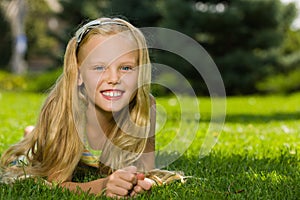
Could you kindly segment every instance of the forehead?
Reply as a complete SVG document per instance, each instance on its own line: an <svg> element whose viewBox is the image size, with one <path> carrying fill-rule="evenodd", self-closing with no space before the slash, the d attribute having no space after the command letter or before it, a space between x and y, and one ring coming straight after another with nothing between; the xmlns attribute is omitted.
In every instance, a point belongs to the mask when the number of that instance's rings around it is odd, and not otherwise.
<svg viewBox="0 0 300 200"><path fill-rule="evenodd" d="M137 58L138 54L136 53L132 54L132 52L136 52L137 48L138 48L136 42L132 37L125 33L121 33L119 34L115 34L106 36L100 35L95 35L91 36L87 42L82 45L78 53L78 58L79 64L82 64L92 59L95 59L100 58L105 62L112 62L112 61L117 59L122 56L129 53L136 56Z"/></svg>

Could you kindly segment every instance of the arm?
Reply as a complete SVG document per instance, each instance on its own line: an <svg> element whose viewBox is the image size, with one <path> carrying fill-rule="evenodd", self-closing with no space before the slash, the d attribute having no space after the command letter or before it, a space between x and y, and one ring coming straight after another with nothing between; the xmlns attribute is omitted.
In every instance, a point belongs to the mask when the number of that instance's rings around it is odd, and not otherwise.
<svg viewBox="0 0 300 200"><path fill-rule="evenodd" d="M104 192L107 197L123 197L127 196L137 182L136 171L136 167L132 166L131 166L115 171L114 173L107 177L84 183L78 183L69 181L63 182L60 186L75 192L80 192L80 190L85 192L89 192L91 194L101 195Z"/></svg>
<svg viewBox="0 0 300 200"><path fill-rule="evenodd" d="M67 189L71 191L79 192L81 191L85 192L89 192L91 194L100 194L104 191L105 191L107 180L107 178L101 178L103 179L99 179L92 181L84 183L71 182L69 181L61 183L60 186ZM81 190L78 190L79 189Z"/></svg>

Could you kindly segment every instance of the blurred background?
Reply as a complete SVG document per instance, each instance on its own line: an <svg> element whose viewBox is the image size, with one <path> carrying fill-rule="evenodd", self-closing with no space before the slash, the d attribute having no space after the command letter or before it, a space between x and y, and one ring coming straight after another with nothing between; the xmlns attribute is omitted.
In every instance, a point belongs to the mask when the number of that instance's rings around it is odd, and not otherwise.
<svg viewBox="0 0 300 200"><path fill-rule="evenodd" d="M39 92L44 92L53 84L62 71L63 54L67 43L81 24L88 20L106 16L114 16L125 18L137 27L164 27L179 31L191 37L204 47L215 62L222 76L225 86L227 95L282 93L286 94L295 92L300 90L300 22L298 5L290 0L155 0L91 0L87 1L71 0L0 0L0 90ZM201 77L190 64L183 59L170 53L151 51L151 57L154 62L170 66L182 73L190 82L198 95L208 95L207 89ZM170 91L156 88L158 95L166 95ZM166 76L162 78L173 78Z"/></svg>

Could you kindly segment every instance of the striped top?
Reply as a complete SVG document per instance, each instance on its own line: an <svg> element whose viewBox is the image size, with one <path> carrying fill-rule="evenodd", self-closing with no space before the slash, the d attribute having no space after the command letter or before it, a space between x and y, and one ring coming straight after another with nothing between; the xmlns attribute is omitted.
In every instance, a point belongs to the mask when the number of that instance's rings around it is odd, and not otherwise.
<svg viewBox="0 0 300 200"><path fill-rule="evenodd" d="M82 154L80 161L84 164L88 166L95 167L95 168L99 168L99 159L101 154L99 156L94 156L97 154L92 154L91 151L86 148L85 148ZM28 165L28 160L27 162L26 156L22 156L24 155L20 156L15 160L11 163L10 162L10 166L14 166L21 167ZM100 151L94 151L98 153L100 152L100 153L102 152Z"/></svg>
<svg viewBox="0 0 300 200"><path fill-rule="evenodd" d="M95 167L95 168L99 168L100 158L102 151L100 150L95 150L90 147L86 134L84 137L84 144L85 148L83 152L81 157L80 162L88 166Z"/></svg>
<svg viewBox="0 0 300 200"><path fill-rule="evenodd" d="M84 145L85 147L80 159L80 162L84 164L85 165L97 168L99 168L100 157L102 152L101 150L94 150L90 147L86 138L84 138ZM26 156L22 155L23 156L19 156L17 159L10 163L10 166L14 166L21 167L28 165L28 161L26 158ZM30 152L29 156L31 154Z"/></svg>
<svg viewBox="0 0 300 200"><path fill-rule="evenodd" d="M100 156L96 156L91 153L91 151L90 151L86 148L85 148L82 154L80 161L84 164L88 166L95 167L95 168L99 168L99 160Z"/></svg>

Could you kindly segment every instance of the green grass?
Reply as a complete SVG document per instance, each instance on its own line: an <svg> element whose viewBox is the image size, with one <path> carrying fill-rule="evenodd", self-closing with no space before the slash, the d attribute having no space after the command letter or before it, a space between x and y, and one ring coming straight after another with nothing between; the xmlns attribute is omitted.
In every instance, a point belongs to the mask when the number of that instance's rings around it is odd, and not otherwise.
<svg viewBox="0 0 300 200"><path fill-rule="evenodd" d="M150 193L141 195L136 199L298 199L300 195L300 105L300 93L286 96L261 96L231 97L227 98L227 111L226 122L218 138L218 142L207 156L200 159L199 154L206 130L210 122L210 100L206 98L200 98L201 121L195 140L186 152L178 159L166 168L170 170L180 170L190 177L185 184L175 183L161 187L153 188ZM35 123L38 111L44 98L43 95L23 93L0 93L0 117L1 121L0 134L0 153L4 151L8 146L22 138L24 126ZM96 197L85 194L78 195L58 188L50 189L40 184L35 183L31 180L25 180L12 186L0 184L0 199L100 199L105 197ZM162 150L169 141L176 141L173 145L180 147L183 142L175 140L184 138L176 135L180 121L178 117L180 110L171 98L158 98L157 103L167 115L162 114L158 117L167 116L167 121L161 128L157 135L157 148ZM189 134L194 122L183 120L181 124L184 131L179 134Z"/></svg>

